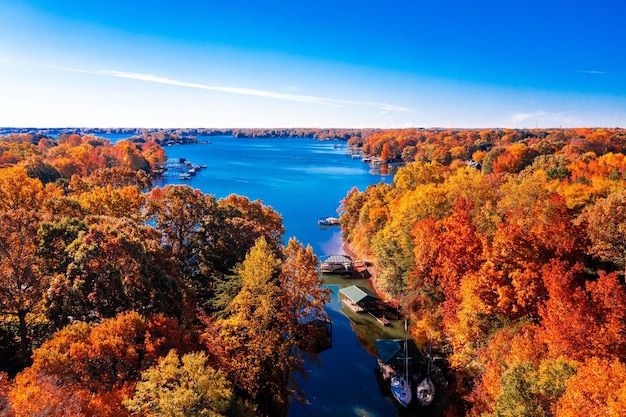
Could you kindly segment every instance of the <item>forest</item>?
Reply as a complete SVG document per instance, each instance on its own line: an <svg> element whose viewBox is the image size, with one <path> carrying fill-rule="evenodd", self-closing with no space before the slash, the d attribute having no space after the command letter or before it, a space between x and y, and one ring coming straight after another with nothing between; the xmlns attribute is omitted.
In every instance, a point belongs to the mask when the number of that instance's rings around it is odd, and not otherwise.
<svg viewBox="0 0 626 417"><path fill-rule="evenodd" d="M626 416L626 407L626 187L626 131L622 129L486 130L406 130L376 132L364 139L350 140L351 146L381 162L403 162L391 184L376 184L362 191L354 189L344 198L342 220L344 240L359 259L370 259L376 266L374 285L387 299L399 303L410 318L410 334L419 344L426 345L430 340L448 360L450 371L446 416Z"/></svg>
<svg viewBox="0 0 626 417"><path fill-rule="evenodd" d="M62 134L57 139L24 133L0 137L0 371L0 415L15 416L286 416L290 400L304 398L300 383L305 376L305 363L316 361L320 345L327 339L325 306L330 291L322 287L316 268L316 255L293 238L285 246L281 214L259 202L235 194L219 200L187 186L152 187L151 173L158 172L167 158L163 149L150 135L140 142L125 140L114 143L92 135Z"/></svg>
<svg viewBox="0 0 626 417"><path fill-rule="evenodd" d="M257 201L236 194L219 200L186 186L152 187L151 175L160 170L167 157L155 134L147 132L141 140L111 142L90 134L62 133L55 140L43 134L10 133L0 139L0 413L10 416L286 416L290 400L305 398L300 384L308 361L315 361L326 332L316 324L328 320L324 308L330 297L317 275L315 254L293 238L285 246L281 214ZM626 416L626 154L626 130L620 129L445 130L408 129L373 131L347 138L350 147L379 162L401 165L392 181L349 192L342 203L342 235L349 250L374 264L373 285L381 296L402 306L410 321L410 335L420 344L431 342L449 363L445 416Z"/></svg>

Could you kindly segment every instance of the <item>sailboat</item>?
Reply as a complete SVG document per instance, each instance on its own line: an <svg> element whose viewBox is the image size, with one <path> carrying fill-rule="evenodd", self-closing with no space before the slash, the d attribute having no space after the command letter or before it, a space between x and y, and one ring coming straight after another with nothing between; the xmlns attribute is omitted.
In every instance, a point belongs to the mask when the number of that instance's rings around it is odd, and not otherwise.
<svg viewBox="0 0 626 417"><path fill-rule="evenodd" d="M432 355L432 340L431 340L429 352L428 356L427 371L426 376L418 385L416 391L416 396L417 400L421 406L428 406L433 402L435 394L435 387L433 382L430 376L431 375Z"/></svg>
<svg viewBox="0 0 626 417"><path fill-rule="evenodd" d="M412 393L409 380L408 363L409 358L408 355L408 325L405 319L405 329L404 352L404 364L403 375L395 374L391 379L391 392L394 397L402 406L407 407L412 399Z"/></svg>

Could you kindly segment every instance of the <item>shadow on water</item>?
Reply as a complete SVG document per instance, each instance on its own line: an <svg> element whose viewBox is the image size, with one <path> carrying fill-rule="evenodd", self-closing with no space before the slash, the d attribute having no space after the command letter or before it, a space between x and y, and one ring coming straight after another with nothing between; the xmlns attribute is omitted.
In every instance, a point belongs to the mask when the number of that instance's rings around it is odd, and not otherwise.
<svg viewBox="0 0 626 417"><path fill-rule="evenodd" d="M405 409L397 404L391 395L388 382L381 376L377 363L376 339L402 339L404 335L403 321L393 321L387 326L383 326L368 314L356 313L345 307L338 297L339 289L354 285L372 289L368 279L347 279L340 276L323 274L322 278L325 286L333 290L332 301L325 307L333 322L333 346L321 354L321 365L310 364L308 381L303 382L308 400L306 404L292 403L289 417L328 416L365 416L372 417L395 416L416 416L433 417L441 415L439 408L436 404L427 408L413 407Z"/></svg>

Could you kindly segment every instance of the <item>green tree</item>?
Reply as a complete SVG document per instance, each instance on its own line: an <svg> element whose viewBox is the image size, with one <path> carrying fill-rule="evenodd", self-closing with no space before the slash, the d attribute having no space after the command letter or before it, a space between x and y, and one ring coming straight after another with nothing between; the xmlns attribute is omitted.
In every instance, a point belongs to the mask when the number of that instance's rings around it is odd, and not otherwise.
<svg viewBox="0 0 626 417"><path fill-rule="evenodd" d="M496 401L493 413L489 414L489 417L538 417L555 416L557 403L566 390L568 381L576 372L576 363L563 358L542 361L537 369L530 363L512 363L502 376L501 394Z"/></svg>
<svg viewBox="0 0 626 417"><path fill-rule="evenodd" d="M181 294L177 281L165 273L169 269L163 257L159 236L152 227L139 225L133 221L105 217L92 219L99 221L90 225L88 232L79 234L79 237L65 249L69 260L65 273L57 274L51 285L47 299L47 315L58 325L66 324L71 317L91 321L114 316L122 311L135 310L144 314L161 313L174 316L180 315L181 303Z"/></svg>
<svg viewBox="0 0 626 417"><path fill-rule="evenodd" d="M259 238L264 238L275 256L280 258L284 229L281 216L274 210L258 201L251 201L246 197L232 195L217 202L217 207L205 217L192 242L193 252L193 260L196 264L197 274L190 283L197 298L197 304L207 312L220 313L225 305L229 303L241 285L239 278L233 272L234 268L241 263Z"/></svg>

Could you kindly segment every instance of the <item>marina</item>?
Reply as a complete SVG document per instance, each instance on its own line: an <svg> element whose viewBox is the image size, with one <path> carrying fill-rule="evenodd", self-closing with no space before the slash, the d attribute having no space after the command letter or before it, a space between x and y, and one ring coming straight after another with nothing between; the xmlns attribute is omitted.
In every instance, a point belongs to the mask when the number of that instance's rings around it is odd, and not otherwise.
<svg viewBox="0 0 626 417"><path fill-rule="evenodd" d="M186 181L190 180L200 172L201 170L207 168L206 164L199 165L195 164L183 157L171 158L170 157L161 171L161 177L170 178L177 178Z"/></svg>

